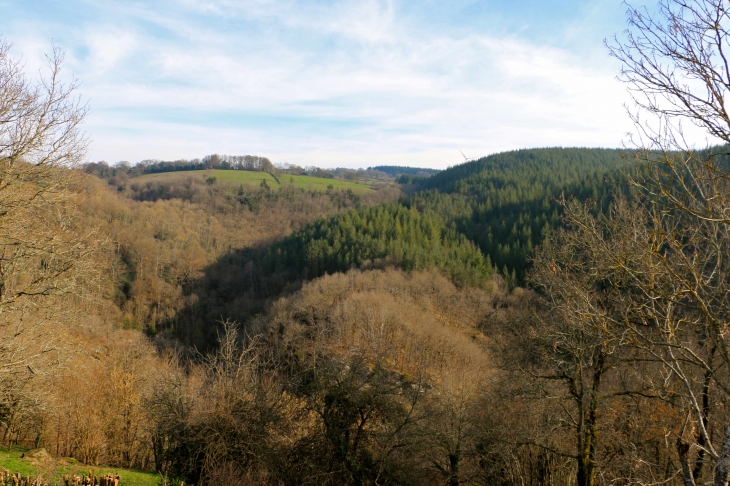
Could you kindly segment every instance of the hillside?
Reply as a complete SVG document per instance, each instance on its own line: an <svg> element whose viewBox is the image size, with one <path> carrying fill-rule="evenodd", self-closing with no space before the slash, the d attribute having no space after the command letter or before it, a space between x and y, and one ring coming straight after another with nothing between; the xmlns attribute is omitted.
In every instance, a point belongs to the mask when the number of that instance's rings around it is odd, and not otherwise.
<svg viewBox="0 0 730 486"><path fill-rule="evenodd" d="M414 211L406 214L428 215L452 235L449 240L461 238L476 244L488 268L495 267L506 279L509 287L522 283L535 245L539 245L547 231L561 225L561 209L558 200L561 196L595 203L594 212L607 209L615 193L628 191L627 185L622 182L621 168L625 163L619 150L574 148L549 148L522 150L497 154L450 168L429 177L402 174L401 179L417 188L416 194L401 198L399 205ZM339 216L305 229L279 245L268 250L266 269L271 272L285 268L300 271L306 268L316 276L323 272L343 271L352 266L361 268L373 260L389 258L405 269L423 268L403 257L403 248L419 247L404 254L434 251L419 243L403 241L401 233L385 242L382 235L375 237L379 224L360 219L366 216L361 211L355 218L355 222ZM453 278L456 274L435 261L439 259L437 251L423 260L427 268L439 268ZM388 226L392 231L398 223L395 210L386 208ZM462 283L477 282L479 278L456 278Z"/></svg>
<svg viewBox="0 0 730 486"><path fill-rule="evenodd" d="M576 148L547 148L521 150L496 154L450 168L431 177L415 180L421 192L414 197L412 204L436 207L439 212L451 212L457 227L483 251L506 276L513 276L522 281L533 247L541 242L546 230L560 226L560 207L555 200L562 196L597 203L597 208L606 209L616 191L627 191L626 183L622 183L621 169L625 164L620 150ZM466 204L456 201L463 198Z"/></svg>
<svg viewBox="0 0 730 486"><path fill-rule="evenodd" d="M216 181L247 185L260 185L264 183L273 189L278 189L283 185L292 185L306 190L323 192L330 188L335 189L350 190L361 195L372 189L370 185L334 179L298 175L283 175L277 178L268 172L240 170L222 170L216 169L211 170L180 171L146 174L129 179L129 184L145 184L149 182L163 182L191 178L200 178L212 182Z"/></svg>
<svg viewBox="0 0 730 486"><path fill-rule="evenodd" d="M457 282L475 285L483 284L494 272L488 260L462 235L448 228L447 221L435 212L421 213L414 208L408 209L400 204L384 204L374 207L352 210L325 220L320 220L267 249L261 263L264 273L308 270L310 278L321 276L326 273L345 272L353 265L359 268L388 261L408 271L428 269L437 269Z"/></svg>
<svg viewBox="0 0 730 486"><path fill-rule="evenodd" d="M376 166L374 167L368 167L368 170L371 170L383 172L393 177L396 177L403 174L410 175L421 175L428 176L440 172L440 170L436 169L402 166Z"/></svg>
<svg viewBox="0 0 730 486"><path fill-rule="evenodd" d="M548 230L561 225L560 197L596 201L595 211L607 208L616 190L625 191L627 186L619 184L623 161L619 150L554 148L524 150L494 155L448 169L430 177L410 179L419 190L410 197L402 197L397 204L388 204L370 209L362 208L316 222L265 250L265 256L248 256L236 266L254 265L248 283L240 281L238 289L258 288L259 295L265 289L280 289L293 282L355 267L368 268L376 262L388 262L406 270L419 269L437 269L461 284L476 285L497 270L504 276L510 288L522 283L534 247L540 243ZM474 243L480 251L473 252Z"/></svg>
<svg viewBox="0 0 730 486"><path fill-rule="evenodd" d="M321 275L357 269L395 267L407 270L438 271L460 285L484 286L496 272L505 278L508 289L522 284L535 248L549 229L561 226L561 208L556 199L562 196L595 201L594 211L607 208L615 191L627 191L625 184L619 184L623 161L619 150L554 148L522 150L497 154L447 169L417 183L418 192L410 196L398 195L397 186L381 185L371 186L338 180L296 175L281 176L281 185L267 172L239 170L185 171L151 174L129 179L110 177L123 206L129 205L129 198L146 204L129 211L140 216L128 216L114 224L122 266L117 300L125 326L141 328L152 334L174 330L174 336L187 344L207 348L215 343L217 328L210 323L224 316L243 322L264 311L271 299ZM206 221L205 228L199 222L192 236L183 231L195 220ZM189 255L196 255L197 267L188 270ZM134 237L127 235L127 225L137 227ZM162 222L171 217L180 222L174 226ZM157 262L155 267L144 264L153 258ZM193 206L179 206L176 201L186 201Z"/></svg>

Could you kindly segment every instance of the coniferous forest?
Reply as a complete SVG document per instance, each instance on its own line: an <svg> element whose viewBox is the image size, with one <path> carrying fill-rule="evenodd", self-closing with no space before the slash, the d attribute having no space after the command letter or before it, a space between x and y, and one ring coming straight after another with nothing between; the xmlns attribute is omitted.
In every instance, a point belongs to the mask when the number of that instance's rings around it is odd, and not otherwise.
<svg viewBox="0 0 730 486"><path fill-rule="evenodd" d="M63 52L56 47L48 56L50 76L41 81L28 77L6 41L0 41L0 468L36 478L23 484L78 484L67 475L96 469L121 475L121 484L256 485L641 485L726 486L730 478L730 215L730 126L723 99L730 81L724 56L727 14L723 2L667 0L651 18L628 5L632 36L607 48L624 66L621 79L633 89L638 108L665 121L658 130L642 124L642 142L619 149L550 147L503 151L442 170L389 166L355 169L277 164L265 156L217 154L173 161L89 162L85 155L89 141L81 126L88 109L77 101L78 83L62 84ZM687 144L675 119L690 120L717 143L699 148ZM655 103L659 94L671 104Z"/></svg>

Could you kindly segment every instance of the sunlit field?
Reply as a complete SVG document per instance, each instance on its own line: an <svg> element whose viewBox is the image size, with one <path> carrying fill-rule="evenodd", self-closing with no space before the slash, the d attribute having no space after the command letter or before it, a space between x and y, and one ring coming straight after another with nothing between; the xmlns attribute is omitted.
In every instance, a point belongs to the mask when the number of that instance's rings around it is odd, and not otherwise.
<svg viewBox="0 0 730 486"><path fill-rule="evenodd" d="M270 174L266 172L238 170L207 170L203 171L184 171L147 174L133 178L131 182L141 182L169 180L173 178L198 177L206 179L214 177L216 181L231 182L249 185L254 184L258 185L265 181L271 188L278 188L282 185L293 184L304 189L322 192L326 191L330 186L335 189L351 190L361 194L371 190L371 185L339 180L298 175L285 175L278 176L280 183Z"/></svg>

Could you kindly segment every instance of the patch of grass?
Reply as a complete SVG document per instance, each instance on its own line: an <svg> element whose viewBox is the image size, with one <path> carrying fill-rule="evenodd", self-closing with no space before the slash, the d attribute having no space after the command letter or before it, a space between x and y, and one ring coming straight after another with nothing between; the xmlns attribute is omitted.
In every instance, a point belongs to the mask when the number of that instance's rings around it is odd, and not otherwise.
<svg viewBox="0 0 730 486"><path fill-rule="evenodd" d="M197 171L184 171L147 174L133 178L130 182L142 182L168 180L176 178L193 177L198 177L202 180L213 178L217 181L248 185L260 185L263 179L273 189L278 189L280 185L271 174L265 172L236 170L201 170ZM329 186L335 189L345 190L350 189L359 195L371 190L371 185L339 180L297 175L282 174L279 178L282 185L293 184L306 190L325 192Z"/></svg>
<svg viewBox="0 0 730 486"><path fill-rule="evenodd" d="M50 479L51 484L62 484L62 474L88 475L90 469L98 476L110 473L120 474L122 486L161 486L161 477L156 472L133 470L103 466L90 466L82 464L71 458L58 458L46 463L40 463L20 458L27 449L14 446L10 449L0 448L0 466L13 473L19 473L25 476L37 476L41 474L45 477ZM168 485L178 485L179 481L169 480Z"/></svg>
<svg viewBox="0 0 730 486"><path fill-rule="evenodd" d="M131 178L130 183L140 182L157 181L179 179L190 177L199 178L202 182L208 177L210 171L206 170L199 170L195 171L181 171L146 174Z"/></svg>
<svg viewBox="0 0 730 486"><path fill-rule="evenodd" d="M330 185L335 189L339 189L343 190L352 189L353 192L361 194L371 189L368 185L352 182L344 181L336 179L330 179L296 175L287 175L285 174L279 177L282 184L291 183L308 190L312 190L321 192L325 192Z"/></svg>
<svg viewBox="0 0 730 486"><path fill-rule="evenodd" d="M35 475L39 473L38 468L21 459L21 455L27 450L18 447L14 447L9 450L4 448L0 448L0 466L14 473L16 472L24 475Z"/></svg>
<svg viewBox="0 0 730 486"><path fill-rule="evenodd" d="M248 185L254 184L259 186L264 179L271 188L278 188L279 185L271 174L264 172L237 170L211 170L208 177L215 177L217 181L228 182L233 182Z"/></svg>

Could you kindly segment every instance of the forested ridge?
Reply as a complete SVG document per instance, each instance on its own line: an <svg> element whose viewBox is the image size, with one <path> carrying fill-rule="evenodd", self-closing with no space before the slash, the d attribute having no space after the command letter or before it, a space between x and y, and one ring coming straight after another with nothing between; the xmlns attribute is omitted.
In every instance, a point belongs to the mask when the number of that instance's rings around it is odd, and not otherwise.
<svg viewBox="0 0 730 486"><path fill-rule="evenodd" d="M559 227L561 220L560 197L573 198L595 204L594 211L606 211L616 193L628 194L627 175L620 170L626 163L618 149L546 148L521 150L496 154L452 167L440 172L405 167L400 173L408 177L398 181L414 184L418 192L415 196L401 198L399 205L428 212L430 218L437 218L441 226L449 228L448 240L466 239L476 244L487 259L486 266L495 268L513 286L523 281L534 246L538 245L548 230ZM266 268L273 271L293 265L297 272L307 270L318 276L323 272L342 271L353 265L359 267L366 261L395 257L399 262L404 253L403 265L407 268L446 268L444 256L415 257L415 253L425 253L412 238L398 242L403 235L399 233L387 236L388 243L377 242L382 237L359 241L356 248L350 248L356 240L344 240L351 230L336 226L350 224L346 217L327 222L328 236L305 233L275 248L282 260L278 262L270 251L266 258ZM87 167L116 184L114 168L99 172L98 167ZM158 192L171 185L147 182L145 197L150 197L152 186ZM224 155L203 159L209 166L212 158L217 168L228 161ZM326 247L315 250L308 237L327 241ZM140 173L158 171L157 166L144 162ZM461 282L476 282L474 278L459 270ZM395 167L383 166L371 169L394 174ZM247 202L252 209L260 203L248 197ZM456 264L449 263L451 276L456 275ZM124 171L133 175L139 171L133 167ZM322 170L310 168L312 173Z"/></svg>
<svg viewBox="0 0 730 486"><path fill-rule="evenodd" d="M454 215L457 226L469 239L477 243L484 254L489 256L499 270L507 277L522 282L533 248L541 242L547 231L558 227L561 222L561 210L558 200L562 197L590 201L602 210L606 210L614 195L628 190L626 175L619 170L626 165L620 150L575 148L546 148L521 150L496 154L456 166L416 183L424 190L464 197L468 203L459 214ZM436 202L437 196L430 196L431 204L446 205L451 198Z"/></svg>
<svg viewBox="0 0 730 486"><path fill-rule="evenodd" d="M629 192L627 174L620 170L626 163L618 149L547 148L515 151L497 154L450 168L427 178L415 179L418 192L384 208L353 211L325 222L318 222L268 250L265 269L273 272L286 268L311 271L310 276L320 276L323 272L344 271L351 266L360 267L366 262L392 257L405 269L437 268L461 283L472 284L479 281L477 274L485 275L493 272L492 265L513 286L523 281L534 246L539 244L547 232L561 226L560 198L572 198L594 204L594 211L607 210L614 195ZM424 224L439 227L416 235L413 230ZM466 264L467 259L481 262ZM482 251L474 253L474 244ZM445 234L437 238L434 231ZM441 240L443 245L433 245Z"/></svg>

